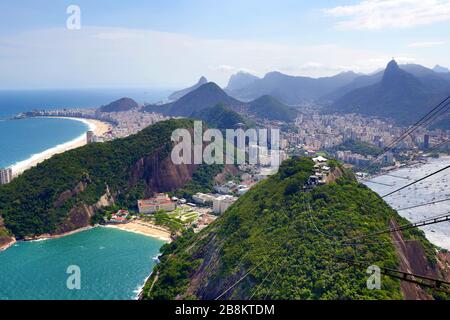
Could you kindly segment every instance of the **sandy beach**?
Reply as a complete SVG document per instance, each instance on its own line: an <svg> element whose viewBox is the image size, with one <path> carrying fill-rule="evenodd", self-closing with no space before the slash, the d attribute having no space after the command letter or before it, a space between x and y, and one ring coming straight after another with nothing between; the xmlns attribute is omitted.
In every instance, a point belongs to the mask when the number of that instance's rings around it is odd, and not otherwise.
<svg viewBox="0 0 450 320"><path fill-rule="evenodd" d="M25 171L50 158L54 155L57 154L86 145L86 134L84 133L75 139L46 150L38 154L36 154L25 160L17 163L11 166L13 172L13 176L17 176L21 174ZM106 133L111 129L111 125L108 123L96 120L80 118L73 118L65 117L65 119L69 119L82 122L89 126L89 130L94 132L94 134L100 136Z"/></svg>
<svg viewBox="0 0 450 320"><path fill-rule="evenodd" d="M112 224L105 226L110 228L114 228L126 231L140 234L168 242L172 241L171 237L171 233L163 228L148 223L134 220L125 224L116 224L112 225Z"/></svg>

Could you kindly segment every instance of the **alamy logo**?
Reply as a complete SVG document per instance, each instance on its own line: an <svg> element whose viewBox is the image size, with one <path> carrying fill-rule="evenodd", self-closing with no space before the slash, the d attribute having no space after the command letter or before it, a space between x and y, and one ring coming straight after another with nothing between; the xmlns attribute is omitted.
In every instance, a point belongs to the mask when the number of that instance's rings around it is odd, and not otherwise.
<svg viewBox="0 0 450 320"><path fill-rule="evenodd" d="M80 290L81 288L81 270L79 266L75 265L71 265L67 267L66 273L70 275L69 276L66 281L66 285L69 290Z"/></svg>
<svg viewBox="0 0 450 320"><path fill-rule="evenodd" d="M178 129L173 132L171 137L173 142L177 143L173 149L171 155L172 163L177 164L234 164L238 165L247 163L246 160L248 154L248 164L257 165L266 165L278 170L280 163L279 138L280 136L279 129L270 129L270 136L267 129L249 129L245 131L242 129L226 129L226 139L224 139L222 132L217 129L209 129L203 132L202 121L194 121L193 140L191 131L184 129Z"/></svg>
<svg viewBox="0 0 450 320"><path fill-rule="evenodd" d="M367 280L367 288L370 290L376 290L374 289L380 290L381 288L381 270L378 266L374 265L370 265L372 266L369 266L366 272L366 273L370 275L368 279Z"/></svg>
<svg viewBox="0 0 450 320"><path fill-rule="evenodd" d="M71 5L67 7L66 12L66 13L70 15L67 19L66 24L68 30L80 30L81 28L81 10L79 6L77 5Z"/></svg>

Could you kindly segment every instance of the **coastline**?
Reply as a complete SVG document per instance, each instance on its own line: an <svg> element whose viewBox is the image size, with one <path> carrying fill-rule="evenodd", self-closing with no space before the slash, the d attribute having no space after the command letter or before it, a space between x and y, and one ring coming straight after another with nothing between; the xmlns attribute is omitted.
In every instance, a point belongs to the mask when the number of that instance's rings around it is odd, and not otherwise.
<svg viewBox="0 0 450 320"><path fill-rule="evenodd" d="M52 239L56 239L75 234L81 232L89 230L96 227L97 226L89 226L82 228L68 232L56 235L44 234L39 236L33 237L28 237L24 239L19 241L31 242L36 241L43 241ZM8 243L1 247L0 248L0 252L6 250L18 242L15 238L12 238L11 242Z"/></svg>
<svg viewBox="0 0 450 320"><path fill-rule="evenodd" d="M117 224L111 225L113 224L106 225L103 227L118 229L124 231L130 232L143 235L149 237L167 242L169 243L173 241L171 237L171 232L163 228L155 226L151 226L150 224L137 222L136 221L132 221L125 224Z"/></svg>
<svg viewBox="0 0 450 320"><path fill-rule="evenodd" d="M3 244L5 245L0 246L0 252L5 251L9 248L11 247L17 242L15 238L11 238L11 241L7 243Z"/></svg>
<svg viewBox="0 0 450 320"><path fill-rule="evenodd" d="M57 154L58 154L83 146L87 144L86 137L86 133L83 134L70 141L64 143L53 147L46 150L40 153L33 155L27 159L16 163L10 167L13 172L13 176L16 177L21 174L25 171L33 167ZM103 122L97 120L80 118L64 117L45 117L48 118L55 118L66 119L83 122L88 126L90 131L94 131L95 135L101 136L110 130L111 126L109 123Z"/></svg>
<svg viewBox="0 0 450 320"><path fill-rule="evenodd" d="M34 237L28 237L23 240L24 241L31 241L29 242L38 241L43 241L52 239L56 239L71 235L85 231L90 230L98 226L96 225L94 226L88 226L74 230L64 233L53 235L49 234L45 234Z"/></svg>

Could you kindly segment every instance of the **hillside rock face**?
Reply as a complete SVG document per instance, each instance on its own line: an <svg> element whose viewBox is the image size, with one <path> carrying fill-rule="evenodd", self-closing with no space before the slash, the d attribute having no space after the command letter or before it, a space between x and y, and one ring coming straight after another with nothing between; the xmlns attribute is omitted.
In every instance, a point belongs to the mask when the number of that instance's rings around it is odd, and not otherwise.
<svg viewBox="0 0 450 320"><path fill-rule="evenodd" d="M159 162L158 155L148 157L142 158L135 164L131 170L131 179L130 184L134 185L141 180L145 181L146 186L145 193L147 197L157 192L168 192L182 187L193 178L191 177L199 165L190 165L184 164L176 165L171 161L170 156Z"/></svg>
<svg viewBox="0 0 450 320"><path fill-rule="evenodd" d="M4 226L3 218L0 215L0 251L6 248L16 241L15 240L15 239L7 234L7 232Z"/></svg>

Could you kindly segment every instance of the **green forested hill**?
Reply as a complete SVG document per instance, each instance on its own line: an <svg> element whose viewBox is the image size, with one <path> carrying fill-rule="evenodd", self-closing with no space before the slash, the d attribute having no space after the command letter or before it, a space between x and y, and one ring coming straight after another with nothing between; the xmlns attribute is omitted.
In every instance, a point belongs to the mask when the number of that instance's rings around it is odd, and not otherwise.
<svg viewBox="0 0 450 320"><path fill-rule="evenodd" d="M205 121L209 127L223 130L227 129L231 129L235 128L237 124L242 123L246 128L250 127L255 125L248 119L236 112L226 107L223 103L219 103L213 107L205 109L195 112L190 117L194 119L199 119Z"/></svg>
<svg viewBox="0 0 450 320"><path fill-rule="evenodd" d="M284 162L278 174L260 183L239 199L221 218L198 234L191 234L163 247L161 262L155 269L144 289L142 299L214 299L231 287L221 299L402 299L399 281L383 276L381 290L367 290L366 285L367 277L366 270L344 263L335 258L345 258L359 261L365 264L397 268L399 264L395 248L389 235L383 235L369 241L342 241L363 234L386 229L390 220L405 221L371 190L355 181L351 175L343 174L336 182L306 191L302 187L314 168L311 159L301 158ZM431 265L436 265L432 246L418 230L403 234L406 239L418 239L427 255L422 258ZM245 278L237 283L246 274Z"/></svg>
<svg viewBox="0 0 450 320"><path fill-rule="evenodd" d="M382 149L372 144L358 140L348 140L341 143L341 144L328 149L326 151L332 152L341 151L346 151L348 150L354 153L365 155L377 156L382 153Z"/></svg>
<svg viewBox="0 0 450 320"><path fill-rule="evenodd" d="M271 96L265 95L249 103L248 110L250 112L261 118L266 118L270 120L276 120L290 122L294 121L298 113L298 111L292 107L290 107L280 102Z"/></svg>
<svg viewBox="0 0 450 320"><path fill-rule="evenodd" d="M107 185L112 194L116 194L116 201L126 206L134 206L137 198L143 196L143 190L145 181L141 178L133 181L131 168L140 159L147 156L155 157L156 161L161 160L168 156L172 148L171 135L176 128L191 128L193 123L189 120L170 120L158 123L145 129L137 134L123 139L119 139L109 142L92 144L57 155L29 170L8 184L0 187L0 215L4 218L6 227L18 238L55 232L60 224L66 219L70 210L79 204L90 205L96 203L105 192ZM62 196L62 193L77 189L83 190L77 194Z"/></svg>

